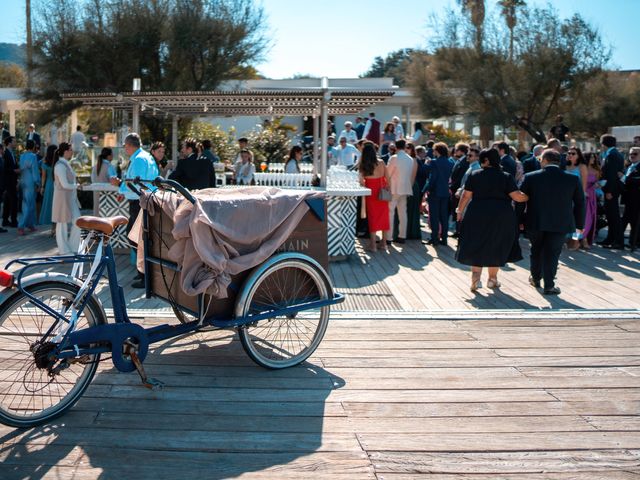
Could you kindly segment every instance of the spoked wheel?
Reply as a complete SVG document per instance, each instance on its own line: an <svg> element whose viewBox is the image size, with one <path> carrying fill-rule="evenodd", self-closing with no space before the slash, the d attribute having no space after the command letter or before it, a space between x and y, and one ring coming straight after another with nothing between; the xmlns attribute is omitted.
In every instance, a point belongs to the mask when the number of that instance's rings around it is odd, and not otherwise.
<svg viewBox="0 0 640 480"><path fill-rule="evenodd" d="M31 427L48 421L63 413L77 401L91 381L96 371L99 355L90 355L80 358L51 363L46 355L57 347L52 341L58 330L58 324L47 338L43 337L54 323L61 323L35 306L25 294L20 292L7 300L0 309L0 422L15 427ZM70 305L79 288L75 285L61 282L44 282L27 288L31 294L57 312L66 312L66 318L70 318ZM106 322L98 303L91 299L77 321L77 330Z"/></svg>
<svg viewBox="0 0 640 480"><path fill-rule="evenodd" d="M250 284L242 311L243 316L275 311L273 317L243 326L238 329L241 342L246 352L255 362L264 367L274 369L286 368L301 363L313 353L323 338L329 319L329 306L282 315L277 314L278 310L308 302L328 299L330 289L323 273L311 263L301 259L284 257L267 268Z"/></svg>

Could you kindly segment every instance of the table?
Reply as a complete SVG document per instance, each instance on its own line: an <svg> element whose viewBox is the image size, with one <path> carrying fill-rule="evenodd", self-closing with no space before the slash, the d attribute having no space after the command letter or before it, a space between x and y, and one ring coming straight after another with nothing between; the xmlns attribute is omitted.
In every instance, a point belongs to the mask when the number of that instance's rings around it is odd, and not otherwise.
<svg viewBox="0 0 640 480"><path fill-rule="evenodd" d="M326 188L327 202L328 230L328 243L329 257L330 261L336 261L343 260L356 253L355 251L356 223L359 213L357 210L357 197L367 196L371 194L371 190L363 187L354 187L346 189L342 188L340 189Z"/></svg>
<svg viewBox="0 0 640 480"><path fill-rule="evenodd" d="M116 198L120 188L107 183L95 183L91 184L84 184L81 188L85 191L94 191L94 215L101 217L109 217L119 215L129 218L129 208L127 200L120 202ZM123 228L117 228L111 238L111 244L116 253L126 253L130 248L125 229Z"/></svg>

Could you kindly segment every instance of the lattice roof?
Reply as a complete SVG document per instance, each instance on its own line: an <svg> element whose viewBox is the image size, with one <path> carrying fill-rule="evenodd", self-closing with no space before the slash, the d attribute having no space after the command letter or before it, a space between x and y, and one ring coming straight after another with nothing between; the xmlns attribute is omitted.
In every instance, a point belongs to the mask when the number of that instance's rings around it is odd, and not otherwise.
<svg viewBox="0 0 640 480"><path fill-rule="evenodd" d="M321 104L325 93L322 89L263 89L261 90L156 92L94 93L72 93L62 94L63 100L79 102L86 106L101 108L110 108L130 110L135 103L140 104L140 115L167 114L181 116L259 116L268 115L287 116L320 115ZM359 113L375 104L383 102L395 93L393 89L381 90L359 90L330 88L327 93L329 115L350 115Z"/></svg>

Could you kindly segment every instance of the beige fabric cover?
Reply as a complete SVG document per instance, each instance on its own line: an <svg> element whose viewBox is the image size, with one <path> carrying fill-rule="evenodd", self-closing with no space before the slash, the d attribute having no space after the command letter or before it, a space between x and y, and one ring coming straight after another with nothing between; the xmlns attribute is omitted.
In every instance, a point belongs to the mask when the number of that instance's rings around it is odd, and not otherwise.
<svg viewBox="0 0 640 480"><path fill-rule="evenodd" d="M270 187L247 187L230 189L208 189L191 192L197 199L195 206L172 192L159 192L154 195L144 193L140 204L152 216L159 207L175 222L172 234L176 242L169 250L168 259L182 265L181 286L186 295L195 295L206 292L217 298L225 298L231 275L253 268L263 262L275 252L290 235L309 209L305 199L324 196L323 192L296 190L282 190ZM128 238L142 246L142 217L140 214ZM142 271L143 249L138 248L138 268Z"/></svg>

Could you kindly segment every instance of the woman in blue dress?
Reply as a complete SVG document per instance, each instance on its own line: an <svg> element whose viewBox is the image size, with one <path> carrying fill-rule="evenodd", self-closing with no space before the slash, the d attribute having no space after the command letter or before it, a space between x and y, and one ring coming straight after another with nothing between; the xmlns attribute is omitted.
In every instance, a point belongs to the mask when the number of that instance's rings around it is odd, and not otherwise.
<svg viewBox="0 0 640 480"><path fill-rule="evenodd" d="M53 163L55 153L57 149L57 145L49 145L47 149L45 157L42 164L41 185L42 201L39 222L40 225L52 225L51 230L52 237L55 234L55 226L52 222L51 216L52 214L53 194L54 190Z"/></svg>
<svg viewBox="0 0 640 480"><path fill-rule="evenodd" d="M26 150L21 156L19 161L20 173L20 177L19 181L22 191L22 215L18 225L17 233L20 235L25 235L25 229L32 231L36 231L36 192L40 185L40 176L38 160L34 152L35 144L33 140L27 140L26 146Z"/></svg>

